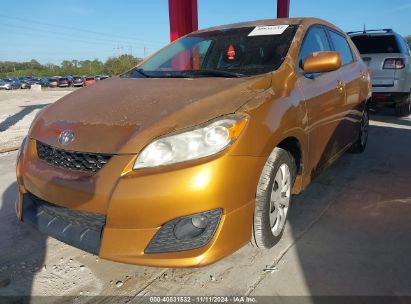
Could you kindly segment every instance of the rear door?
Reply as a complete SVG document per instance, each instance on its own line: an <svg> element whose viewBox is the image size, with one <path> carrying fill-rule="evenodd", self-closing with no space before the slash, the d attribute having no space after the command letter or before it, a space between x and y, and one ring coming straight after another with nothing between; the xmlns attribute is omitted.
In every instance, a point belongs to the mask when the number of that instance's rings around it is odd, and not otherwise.
<svg viewBox="0 0 411 304"><path fill-rule="evenodd" d="M345 103L343 106L343 110L344 114L340 123L340 128L345 132L341 132L341 136L339 139L339 145L341 149L344 149L352 143L358 138L363 110L363 105L361 101L361 90L363 85L366 85L366 79L367 71L365 66L360 64L355 58L350 46L344 35L336 31L326 28L334 51L338 52L340 54L342 62L342 66L339 70L341 80L344 84L345 88Z"/></svg>
<svg viewBox="0 0 411 304"><path fill-rule="evenodd" d="M298 61L300 78L299 76L298 84L303 94L305 100L308 113L309 154L311 175L314 177L320 173L333 159L341 149L339 141L341 131L339 125L345 104L345 89L341 81L339 71L335 71L318 74L305 74L302 69L306 57L314 52L323 51L331 51L331 46L324 28L318 25L310 28L307 33L302 44Z"/></svg>

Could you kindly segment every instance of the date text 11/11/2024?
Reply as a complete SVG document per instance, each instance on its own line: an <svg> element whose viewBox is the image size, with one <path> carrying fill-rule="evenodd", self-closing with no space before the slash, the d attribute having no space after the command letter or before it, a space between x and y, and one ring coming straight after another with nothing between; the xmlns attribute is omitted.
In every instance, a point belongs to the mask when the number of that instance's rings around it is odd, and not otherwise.
<svg viewBox="0 0 411 304"><path fill-rule="evenodd" d="M240 296L229 296L231 297L223 296L166 296L161 296L155 297L156 296L148 298L150 303L257 303L256 297Z"/></svg>

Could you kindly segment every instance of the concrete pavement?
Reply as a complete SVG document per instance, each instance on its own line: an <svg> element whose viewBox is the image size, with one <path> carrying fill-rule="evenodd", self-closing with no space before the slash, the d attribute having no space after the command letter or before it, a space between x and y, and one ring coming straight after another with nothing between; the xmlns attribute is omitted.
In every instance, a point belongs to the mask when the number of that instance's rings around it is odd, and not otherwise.
<svg viewBox="0 0 411 304"><path fill-rule="evenodd" d="M17 221L15 217L13 204L16 187L14 180L14 165L16 153L0 154L0 269L0 295L137 295L276 295L280 296L343 295L411 295L411 237L411 120L393 117L386 112L372 115L369 143L366 152L360 155L346 154L309 186L301 195L294 197L288 223L282 241L274 248L268 251L261 251L248 245L232 255L208 267L184 269L164 269L134 266L105 261L47 237ZM268 267L272 271L264 271Z"/></svg>
<svg viewBox="0 0 411 304"><path fill-rule="evenodd" d="M43 91L21 90L14 90L10 91L0 90L0 152L9 151L18 148L22 140L27 133L32 121L37 113L44 107L71 92L74 88L63 89L57 88L53 89L43 89Z"/></svg>

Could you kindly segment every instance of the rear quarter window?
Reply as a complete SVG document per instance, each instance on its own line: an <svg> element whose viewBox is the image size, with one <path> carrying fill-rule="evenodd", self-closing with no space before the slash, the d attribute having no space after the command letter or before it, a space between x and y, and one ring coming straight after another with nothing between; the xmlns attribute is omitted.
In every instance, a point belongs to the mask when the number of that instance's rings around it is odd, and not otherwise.
<svg viewBox="0 0 411 304"><path fill-rule="evenodd" d="M400 53L400 50L398 44L394 35L383 35L379 36L371 35L362 35L356 36L351 37L352 41L356 46L361 54L385 53Z"/></svg>

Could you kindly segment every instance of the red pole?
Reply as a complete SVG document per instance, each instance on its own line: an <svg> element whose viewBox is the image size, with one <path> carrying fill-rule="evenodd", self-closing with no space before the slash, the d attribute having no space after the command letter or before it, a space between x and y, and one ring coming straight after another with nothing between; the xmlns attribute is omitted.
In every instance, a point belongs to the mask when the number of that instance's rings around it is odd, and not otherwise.
<svg viewBox="0 0 411 304"><path fill-rule="evenodd" d="M194 31L198 30L198 17L197 0L169 0L169 7L170 29L170 38L172 42L178 38Z"/></svg>
<svg viewBox="0 0 411 304"><path fill-rule="evenodd" d="M277 0L277 18L288 18L289 16L290 0Z"/></svg>

